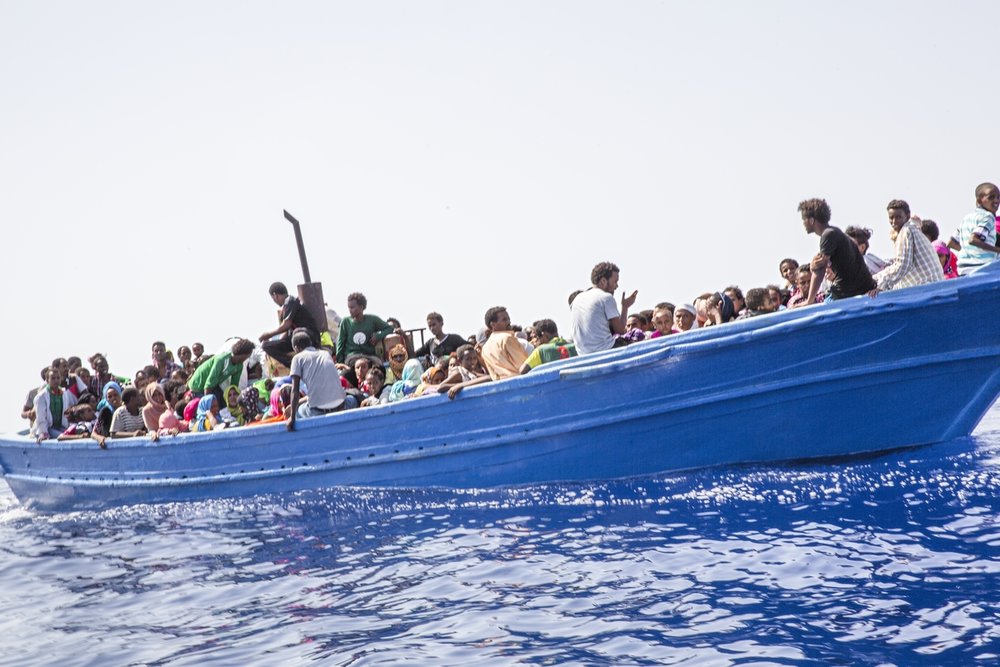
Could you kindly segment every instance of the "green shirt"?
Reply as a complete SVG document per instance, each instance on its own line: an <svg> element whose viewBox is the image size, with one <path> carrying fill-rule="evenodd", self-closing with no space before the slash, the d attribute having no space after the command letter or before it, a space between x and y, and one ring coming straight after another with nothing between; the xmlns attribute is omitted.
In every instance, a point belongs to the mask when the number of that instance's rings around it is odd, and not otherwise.
<svg viewBox="0 0 1000 667"><path fill-rule="evenodd" d="M244 363L231 364L232 352L226 352L212 357L200 365L194 372L188 382L190 390L197 394L205 394L222 384L224 380L228 380L231 385L238 385Z"/></svg>
<svg viewBox="0 0 1000 667"><path fill-rule="evenodd" d="M544 363L577 356L575 344L571 343L560 337L555 337L550 342L536 347L528 357L527 362L529 367L533 369Z"/></svg>
<svg viewBox="0 0 1000 667"><path fill-rule="evenodd" d="M350 317L341 321L338 334L336 358L337 362L344 363L347 357L356 353L361 353L367 355L375 355L375 343L383 339L394 331L393 327L377 316L365 314L359 322Z"/></svg>

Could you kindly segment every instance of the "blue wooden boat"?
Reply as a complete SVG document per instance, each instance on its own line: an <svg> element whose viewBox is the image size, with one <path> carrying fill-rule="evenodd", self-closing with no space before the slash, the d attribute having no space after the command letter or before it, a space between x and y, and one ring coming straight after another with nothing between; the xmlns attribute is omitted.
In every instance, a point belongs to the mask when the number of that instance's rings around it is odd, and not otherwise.
<svg viewBox="0 0 1000 667"><path fill-rule="evenodd" d="M27 506L50 511L107 507L121 504L193 500L328 487L415 487L473 488L642 476L691 467L843 456L939 442L970 434L1000 392L1000 322L991 312L1000 299L1000 262L970 276L927 286L780 313L635 344L628 347L542 366L527 376L466 389L455 401L438 395L299 421L293 433L282 424L160 439L113 439L105 451L92 442L36 442L23 436L0 436L0 471L16 496Z"/></svg>

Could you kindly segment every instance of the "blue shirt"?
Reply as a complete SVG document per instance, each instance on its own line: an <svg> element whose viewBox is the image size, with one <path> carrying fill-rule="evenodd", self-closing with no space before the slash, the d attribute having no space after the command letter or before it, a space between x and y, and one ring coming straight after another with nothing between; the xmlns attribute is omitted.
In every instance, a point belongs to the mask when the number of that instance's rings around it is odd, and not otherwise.
<svg viewBox="0 0 1000 667"><path fill-rule="evenodd" d="M971 245L973 234L978 234L986 243L996 245L996 220L994 215L986 209L979 207L963 219L960 229L960 236L961 250L957 253L959 272L962 274L991 262L997 259L997 253Z"/></svg>

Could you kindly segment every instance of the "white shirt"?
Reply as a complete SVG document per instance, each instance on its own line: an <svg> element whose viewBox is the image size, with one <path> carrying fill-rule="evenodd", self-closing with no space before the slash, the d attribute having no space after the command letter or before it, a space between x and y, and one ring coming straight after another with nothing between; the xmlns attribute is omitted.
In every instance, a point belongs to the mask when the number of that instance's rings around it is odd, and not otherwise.
<svg viewBox="0 0 1000 667"><path fill-rule="evenodd" d="M609 320L619 317L618 306L613 295L597 287L592 287L576 296L572 304L572 335L578 354L583 355L611 349L614 343L614 337L611 330Z"/></svg>

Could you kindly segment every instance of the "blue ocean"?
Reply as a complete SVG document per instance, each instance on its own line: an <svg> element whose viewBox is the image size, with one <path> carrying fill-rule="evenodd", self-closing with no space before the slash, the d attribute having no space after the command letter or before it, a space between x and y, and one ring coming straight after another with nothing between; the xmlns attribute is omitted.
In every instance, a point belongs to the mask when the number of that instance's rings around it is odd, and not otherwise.
<svg viewBox="0 0 1000 667"><path fill-rule="evenodd" d="M994 407L972 437L873 457L771 466L721 467L618 482L467 492L318 490L306 493L54 515L21 510L5 485L0 485L0 665L459 665L989 665L1000 660L1000 410Z"/></svg>

